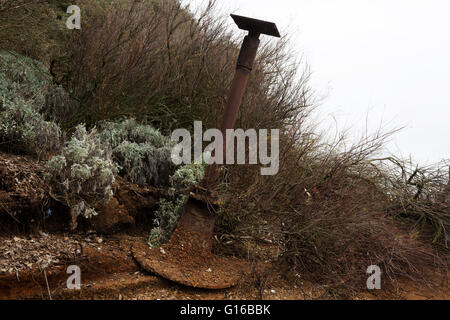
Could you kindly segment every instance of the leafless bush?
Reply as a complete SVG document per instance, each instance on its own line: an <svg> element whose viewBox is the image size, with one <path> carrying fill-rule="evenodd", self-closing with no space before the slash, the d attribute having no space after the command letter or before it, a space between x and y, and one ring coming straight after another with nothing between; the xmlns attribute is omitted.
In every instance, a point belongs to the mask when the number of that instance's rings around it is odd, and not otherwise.
<svg viewBox="0 0 450 320"><path fill-rule="evenodd" d="M232 78L241 39L237 41L228 30L226 21L217 15L214 1L210 1L204 9L194 14L176 0L153 2L130 1L114 5L106 13L89 16L83 20L83 29L78 33L73 33L68 52L72 53L70 57L54 63L54 70L64 70L57 77L79 101L82 107L74 118L69 120L69 127L81 122L92 124L99 120L116 118L126 116L148 121L156 127L169 131L176 127L192 128L194 120L201 120L208 126L217 128ZM271 42L263 43L243 105L239 126L256 128L265 127L278 128L282 125L291 123L300 110L306 108L306 97L311 93L305 83L309 74L305 72L301 82L296 80L298 64L289 53L286 38L275 45ZM71 66L68 70L57 65L67 63ZM89 6L85 0L79 6Z"/></svg>
<svg viewBox="0 0 450 320"><path fill-rule="evenodd" d="M389 209L400 200L386 188L386 179L395 177L392 171L383 170L375 161L385 142L395 131L385 133L379 132L362 138L358 143L346 146L346 139L342 136L330 143L313 134L304 124L285 131L281 138L280 173L272 177L260 177L254 167L227 168L222 192L227 204L222 213L218 231L222 238L235 240L244 234L260 240L269 239L280 248L279 261L290 265L293 272L333 290L346 294L365 290L367 277L366 270L371 264L380 266L384 275L383 287L388 288L394 286L400 278L408 278L423 284L434 285L429 274L447 266L445 253L439 253L425 238L402 219L394 219Z"/></svg>
<svg viewBox="0 0 450 320"><path fill-rule="evenodd" d="M411 160L403 160L391 157L378 160L381 161L376 167L378 171L383 177L382 187L389 196L389 204L386 209L388 213L399 219L410 221L415 229L420 232L430 235L432 243L440 245L447 250L449 245L450 217L450 178L448 173L449 165L449 161L443 161L434 165L420 167L419 165L415 165Z"/></svg>

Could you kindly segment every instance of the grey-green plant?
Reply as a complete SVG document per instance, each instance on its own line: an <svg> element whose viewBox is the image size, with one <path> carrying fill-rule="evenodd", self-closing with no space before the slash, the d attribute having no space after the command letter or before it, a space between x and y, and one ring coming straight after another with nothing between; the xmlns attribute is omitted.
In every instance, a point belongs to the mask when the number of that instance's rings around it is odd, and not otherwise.
<svg viewBox="0 0 450 320"><path fill-rule="evenodd" d="M77 220L80 215L87 218L97 215L96 208L103 205L107 204L113 195L113 184L115 180L115 175L118 171L118 166L111 160L111 150L101 142L96 128L87 131L83 124L77 126L71 139L66 144L61 154L50 159L47 163L47 172L45 177L50 189L50 195L55 199L67 205L70 209L72 221L71 226L74 230L77 226Z"/></svg>
<svg viewBox="0 0 450 320"><path fill-rule="evenodd" d="M157 226L151 230L148 242L149 246L154 247L158 247L162 244L168 241L176 226L180 218L187 200L187 196L178 192L178 191L197 184L202 180L205 174L206 165L204 162L201 164L189 164L179 167L170 178L170 187L168 196L160 200L158 209L155 213L154 223Z"/></svg>
<svg viewBox="0 0 450 320"><path fill-rule="evenodd" d="M22 152L32 155L40 156L43 153L47 153L56 150L60 148L61 131L58 125L53 122L44 120L44 118L35 108L20 97L11 97L4 94L4 92L0 91L0 140L4 147L8 147L10 150Z"/></svg>
<svg viewBox="0 0 450 320"><path fill-rule="evenodd" d="M65 115L72 106L72 101L62 87L54 84L52 77L47 68L41 63L32 59L13 52L0 51L0 119L1 123L0 138L2 145L12 151L17 151L39 156L40 154L58 150L60 146L61 131L55 121Z"/></svg>
<svg viewBox="0 0 450 320"><path fill-rule="evenodd" d="M112 151L114 161L120 165L121 169L120 174L126 179L141 186L145 185L168 186L170 176L177 167L171 162L171 153L172 143L169 138L163 135L156 129L149 125L140 124L134 119L127 119L119 122L105 122L101 124L101 129L100 138L102 142L110 147Z"/></svg>
<svg viewBox="0 0 450 320"><path fill-rule="evenodd" d="M0 91L4 97L10 100L14 98L19 98L49 119L60 121L69 114L76 105L75 101L70 97L63 87L54 83L53 78L48 69L40 62L13 52L0 51Z"/></svg>
<svg viewBox="0 0 450 320"><path fill-rule="evenodd" d="M48 91L51 84L51 76L50 74L43 64L30 58L18 54L13 52L0 51L0 91L5 96L10 99L14 97L21 97L24 102L33 106L37 111L41 111L45 104Z"/></svg>

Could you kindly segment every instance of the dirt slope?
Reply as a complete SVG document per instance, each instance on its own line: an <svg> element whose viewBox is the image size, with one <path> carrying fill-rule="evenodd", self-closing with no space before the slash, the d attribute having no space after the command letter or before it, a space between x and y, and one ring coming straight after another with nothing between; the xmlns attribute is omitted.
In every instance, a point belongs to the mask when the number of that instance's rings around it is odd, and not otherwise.
<svg viewBox="0 0 450 320"><path fill-rule="evenodd" d="M119 235L104 237L95 234L70 236L54 234L50 235L43 234L38 236L7 238L1 239L0 256L0 299L149 299L292 299L328 299L333 297L317 285L313 285L299 278L296 283L283 278L279 269L269 272L264 280L255 276L255 268L251 263L241 264L241 279L235 288L220 290L204 290L185 287L144 272L133 259L131 253L132 246L137 243L145 244L145 237L141 236ZM424 288L418 289L405 282L397 293L379 291L374 294L362 291L355 299L399 298L420 299L450 299L449 293L440 293ZM82 290L67 290L66 280L69 276L66 272L68 265L77 264L81 269ZM5 271L7 265L12 267Z"/></svg>
<svg viewBox="0 0 450 320"><path fill-rule="evenodd" d="M114 199L105 208L101 208L99 218L81 225L81 230L76 234L67 232L69 219L68 208L55 202L46 192L42 177L43 165L30 158L0 152L0 299L278 299L330 299L338 297L318 284L310 284L298 274L296 279L288 279L286 270L274 267L269 258L255 262L224 256L221 263L238 269L240 274L238 284L231 289L217 290L203 290L184 287L145 272L133 258L132 247L147 248L146 242L152 223L152 213L164 191L150 188L140 188L118 178ZM442 286L442 292L414 287L412 283L404 282L396 292L366 292L362 283L358 296L347 296L356 299L399 298L424 299L450 299L448 287ZM81 290L68 290L66 283L69 276L66 271L69 265L78 265L81 270ZM267 257L273 248L268 247L264 249ZM188 265L190 261L180 261ZM52 214L47 214L50 207ZM190 257L182 256L184 260Z"/></svg>

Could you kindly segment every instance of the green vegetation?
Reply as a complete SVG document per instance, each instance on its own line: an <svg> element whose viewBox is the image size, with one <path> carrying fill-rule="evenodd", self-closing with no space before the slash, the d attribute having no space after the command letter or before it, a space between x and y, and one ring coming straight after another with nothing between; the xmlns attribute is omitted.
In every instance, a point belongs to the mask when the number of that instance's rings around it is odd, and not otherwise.
<svg viewBox="0 0 450 320"><path fill-rule="evenodd" d="M97 215L95 208L99 206L104 205L110 200L113 195L112 186L114 182L114 175L118 172L117 167L111 159L111 153L101 143L95 128L88 132L83 125L78 125L71 139L66 144L61 155L54 157L47 162L48 173L46 175L46 179L49 185L51 196L70 207L72 220L72 227L74 230L77 226L77 218L81 215L87 218Z"/></svg>
<svg viewBox="0 0 450 320"><path fill-rule="evenodd" d="M180 217L183 212L184 206L187 201L187 196L179 193L182 190L200 183L205 174L206 165L204 164L192 164L181 166L170 178L169 197L160 200L159 207L155 214L155 220L154 220L156 227L152 229L148 242L151 247L158 247L159 245L167 242L178 223Z"/></svg>
<svg viewBox="0 0 450 320"><path fill-rule="evenodd" d="M45 108L47 96L52 89L50 76L44 67L40 63L28 58L12 53L0 51L0 141L3 147L15 152L21 152L37 156L44 155L59 148L61 132L59 126L52 122L46 121L44 117L40 112Z"/></svg>
<svg viewBox="0 0 450 320"><path fill-rule="evenodd" d="M170 159L171 151L171 144L170 139L162 135L159 131L148 125L140 125L133 119L128 119L120 122L107 122L102 124L100 138L103 144L108 145L112 149L114 161L120 165L121 169L121 175L128 180L141 186L148 185L168 185L170 175L176 169Z"/></svg>
<svg viewBox="0 0 450 320"><path fill-rule="evenodd" d="M176 0L152 1L117 1L83 0L78 2L83 12L82 30L70 31L65 28L67 4L63 1L3 1L0 7L0 49L18 53L0 52L0 136L2 147L35 155L58 150L61 133L58 126L71 138L60 153L49 161L47 178L53 197L70 206L74 227L78 216L90 217L95 214L95 209L110 200L115 173L140 186L154 185L170 189L170 196L161 201L149 242L154 247L167 240L176 225L186 199L177 192L202 180L203 166L176 167L171 164L168 131L181 127L192 129L194 120L200 120L208 127L217 127L233 72L239 44L227 30L225 21L216 15L213 2L195 15ZM216 231L222 242L237 242L234 254L249 258L249 251L239 248L268 239L279 249L279 262L287 264L290 270L325 286L334 292L339 288L355 288L366 280L366 267L376 263L391 280L406 277L428 283L427 271L448 267L450 218L448 208L447 161L432 167L421 168L394 157L379 159L384 142L395 132L377 132L352 145L343 136L331 141L322 137L309 124L315 100L308 83L309 73L290 53L287 38L275 43L263 43L250 79L237 124L241 128L281 128L280 173L272 177L262 177L254 166L225 166L221 173L220 198L224 199Z"/></svg>

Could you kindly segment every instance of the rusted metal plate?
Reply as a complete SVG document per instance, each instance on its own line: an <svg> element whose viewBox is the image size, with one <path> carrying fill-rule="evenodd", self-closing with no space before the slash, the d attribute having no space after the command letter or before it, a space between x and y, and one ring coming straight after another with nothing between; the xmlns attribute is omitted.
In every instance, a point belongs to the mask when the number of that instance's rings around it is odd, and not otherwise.
<svg viewBox="0 0 450 320"><path fill-rule="evenodd" d="M231 257L220 257L211 253L215 217L209 213L206 204L191 197L185 207L185 211L169 242L159 248L150 249L146 243L136 243L132 249L133 256L142 268L172 281L192 287L208 289L222 289L231 287L237 284L240 277L239 261Z"/></svg>
<svg viewBox="0 0 450 320"><path fill-rule="evenodd" d="M210 289L214 290L230 288L236 285L239 281L241 274L237 266L239 262L236 259L220 257L212 254L206 255L193 255L188 249L186 253L180 252L178 245L174 247L166 244L159 249L150 249L145 243L136 243L132 248L132 252L133 256L140 266L145 270L177 283L195 288Z"/></svg>
<svg viewBox="0 0 450 320"><path fill-rule="evenodd" d="M231 14L231 16L236 24L241 29L268 35L276 37L281 37L277 27L275 23L256 19L237 15Z"/></svg>

